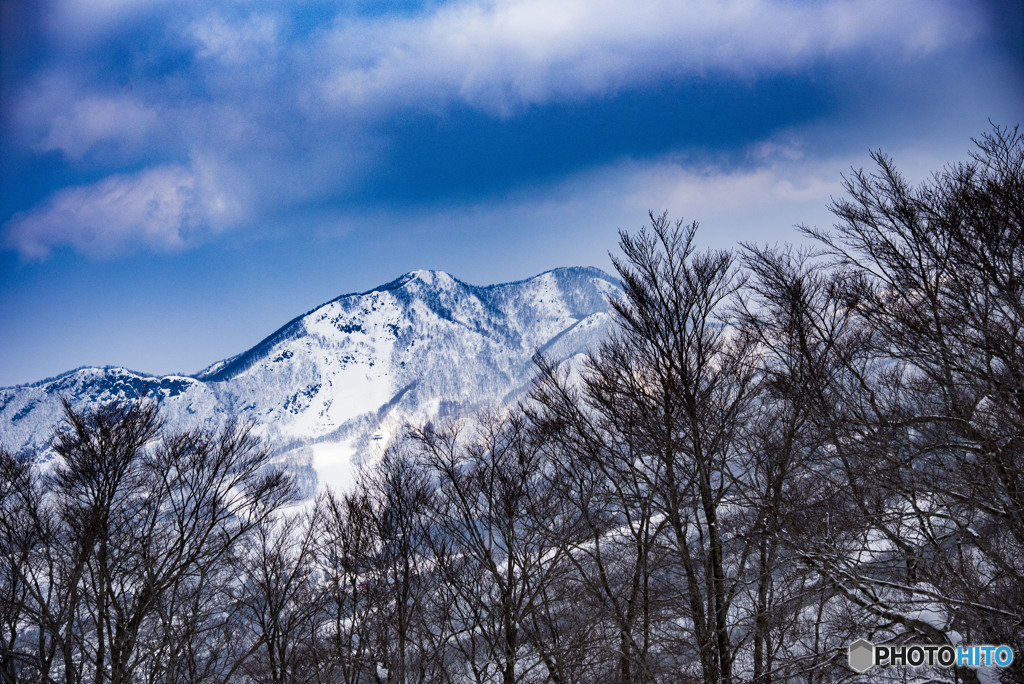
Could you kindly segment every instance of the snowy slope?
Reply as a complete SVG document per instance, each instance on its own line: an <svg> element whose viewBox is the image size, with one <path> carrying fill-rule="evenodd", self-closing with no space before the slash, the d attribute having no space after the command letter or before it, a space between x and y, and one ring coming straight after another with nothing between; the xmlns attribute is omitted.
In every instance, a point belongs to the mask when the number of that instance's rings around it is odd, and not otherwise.
<svg viewBox="0 0 1024 684"><path fill-rule="evenodd" d="M369 292L341 296L295 319L245 353L210 366L194 376L153 377L120 368L82 368L33 385L0 390L0 441L10 449L42 448L61 415L60 397L67 396L78 408L147 392L158 399L170 428L221 424L230 416L255 419L277 454L313 487L315 470L323 482L343 488L350 477L352 461L374 456L407 422L419 422L516 400L526 389L533 374L532 356L538 349L559 360L596 347L609 327L607 298L618 294L618 283L598 269L560 268L523 281L485 287L470 286L441 271L415 271Z"/></svg>

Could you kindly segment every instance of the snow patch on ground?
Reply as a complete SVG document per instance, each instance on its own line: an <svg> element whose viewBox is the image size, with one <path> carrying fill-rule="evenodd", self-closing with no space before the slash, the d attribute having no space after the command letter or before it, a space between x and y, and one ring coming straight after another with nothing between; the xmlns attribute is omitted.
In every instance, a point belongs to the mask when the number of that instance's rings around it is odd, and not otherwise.
<svg viewBox="0 0 1024 684"><path fill-rule="evenodd" d="M356 473L356 468L353 457L358 453L352 439L345 442L330 442L314 444L310 447L313 452L313 465L320 479L320 490L327 486L339 493L347 493L354 489Z"/></svg>

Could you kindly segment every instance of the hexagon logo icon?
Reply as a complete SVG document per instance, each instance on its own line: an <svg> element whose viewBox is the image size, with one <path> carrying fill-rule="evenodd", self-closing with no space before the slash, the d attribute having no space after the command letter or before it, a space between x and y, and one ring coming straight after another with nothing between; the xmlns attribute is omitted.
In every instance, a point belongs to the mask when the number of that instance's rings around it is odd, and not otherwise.
<svg viewBox="0 0 1024 684"><path fill-rule="evenodd" d="M865 639L861 638L849 645L848 656L849 666L858 673L862 673L874 666L874 645Z"/></svg>

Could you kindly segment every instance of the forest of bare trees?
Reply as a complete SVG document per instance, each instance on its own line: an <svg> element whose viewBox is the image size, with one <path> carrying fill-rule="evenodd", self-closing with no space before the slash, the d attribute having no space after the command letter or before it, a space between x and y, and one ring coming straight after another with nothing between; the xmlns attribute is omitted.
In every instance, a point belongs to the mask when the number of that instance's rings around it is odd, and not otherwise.
<svg viewBox="0 0 1024 684"><path fill-rule="evenodd" d="M622 235L615 264L625 296L614 303L615 333L585 359L562 365L537 357L537 381L529 400L499 413L415 427L360 473L356 488L301 503L248 424L171 435L161 425L157 403L144 399L80 413L67 404L64 422L51 441L56 458L43 468L34 455L0 452L0 676L1 682L122 683L221 682L298 683L672 683L904 681L921 682L1024 682L1024 135L998 126L978 140L971 161L949 167L912 187L879 152L874 171L848 175L832 229L803 228L802 247L742 245L734 252L700 249L698 226L652 214L650 226ZM847 666L847 646L861 636L877 644L1008 644L1018 656L1008 669L880 667L860 676Z"/></svg>

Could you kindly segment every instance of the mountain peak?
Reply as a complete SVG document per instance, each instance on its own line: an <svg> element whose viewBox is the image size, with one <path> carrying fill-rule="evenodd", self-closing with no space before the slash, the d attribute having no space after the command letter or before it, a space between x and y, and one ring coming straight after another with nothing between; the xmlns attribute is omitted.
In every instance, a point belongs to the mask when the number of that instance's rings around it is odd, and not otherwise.
<svg viewBox="0 0 1024 684"><path fill-rule="evenodd" d="M429 280L439 275L449 275L443 271L440 271L432 269L417 269L407 273L406 275L414 279Z"/></svg>
<svg viewBox="0 0 1024 684"><path fill-rule="evenodd" d="M406 275L410 281L418 281L431 286L447 284L458 281L454 277L444 271L429 269L419 269L408 272Z"/></svg>
<svg viewBox="0 0 1024 684"><path fill-rule="evenodd" d="M300 315L245 352L215 364L192 377L152 377L115 368L78 370L28 387L0 389L0 430L8 448L46 448L45 442L60 414L59 397L69 396L76 407L99 406L108 401L147 394L160 402L167 424L181 429L201 421L212 426L233 417L254 420L279 457L312 484L319 476L335 484L346 479L353 459L365 457L409 423L421 423L481 407L504 405L527 392L535 371L532 359L538 350L556 361L571 358L599 345L610 322L608 298L619 293L615 279L596 269L562 267L518 282L472 286L441 270L417 269L368 292L343 295Z"/></svg>
<svg viewBox="0 0 1024 684"><path fill-rule="evenodd" d="M344 294L336 298L333 302L353 297L396 290L414 282L430 286L445 282L461 282L446 272L432 269L417 269L406 273L393 280L365 292L356 292Z"/></svg>

